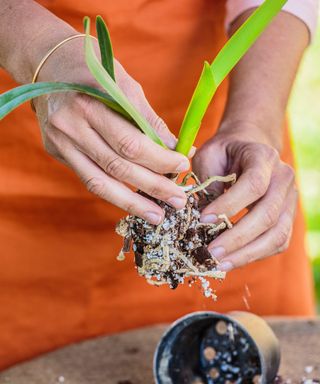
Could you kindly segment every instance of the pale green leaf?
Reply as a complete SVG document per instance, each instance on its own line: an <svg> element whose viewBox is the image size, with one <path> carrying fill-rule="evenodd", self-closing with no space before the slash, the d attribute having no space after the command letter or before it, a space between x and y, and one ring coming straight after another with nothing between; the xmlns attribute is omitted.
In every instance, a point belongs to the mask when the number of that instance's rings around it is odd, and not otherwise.
<svg viewBox="0 0 320 384"><path fill-rule="evenodd" d="M90 20L87 16L84 20L85 31L86 35L85 40L85 53L87 65L91 73L96 80L118 104L128 113L136 124L148 137L161 146L166 147L160 138L148 122L136 109L127 98L120 88L114 81L103 67L96 55L90 36Z"/></svg>

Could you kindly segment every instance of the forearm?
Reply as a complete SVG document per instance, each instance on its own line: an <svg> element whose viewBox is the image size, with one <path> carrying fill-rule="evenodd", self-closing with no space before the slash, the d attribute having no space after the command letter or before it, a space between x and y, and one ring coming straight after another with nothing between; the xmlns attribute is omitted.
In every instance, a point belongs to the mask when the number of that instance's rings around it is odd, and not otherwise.
<svg viewBox="0 0 320 384"><path fill-rule="evenodd" d="M30 0L0 0L0 66L7 70L19 83L26 83L31 81L34 72L42 57L54 46L65 38L76 33L72 27L54 15L34 1Z"/></svg>
<svg viewBox="0 0 320 384"><path fill-rule="evenodd" d="M230 84L227 105L219 132L233 132L245 138L269 144L280 150L282 143L282 128L288 99L300 60L309 40L308 30L304 23L294 16L285 12L281 12L261 37L240 62L230 76ZM235 31L253 11L248 11L240 17L233 23L231 33Z"/></svg>

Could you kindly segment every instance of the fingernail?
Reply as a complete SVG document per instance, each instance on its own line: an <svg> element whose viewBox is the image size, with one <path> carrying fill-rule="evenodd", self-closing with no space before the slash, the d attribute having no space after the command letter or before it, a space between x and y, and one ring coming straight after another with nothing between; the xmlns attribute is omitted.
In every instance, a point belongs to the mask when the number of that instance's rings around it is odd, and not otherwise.
<svg viewBox="0 0 320 384"><path fill-rule="evenodd" d="M228 261L227 261L220 263L217 268L219 269L218 270L222 271L227 272L233 269L234 267L232 263Z"/></svg>
<svg viewBox="0 0 320 384"><path fill-rule="evenodd" d="M184 160L180 163L176 169L177 172L184 172L189 170L190 166L190 162L186 159Z"/></svg>
<svg viewBox="0 0 320 384"><path fill-rule="evenodd" d="M185 205L187 200L180 197L172 197L168 199L168 203L174 207L178 209L182 209Z"/></svg>
<svg viewBox="0 0 320 384"><path fill-rule="evenodd" d="M197 149L195 146L192 146L191 150L189 151L188 158L192 158L195 154Z"/></svg>
<svg viewBox="0 0 320 384"><path fill-rule="evenodd" d="M218 219L217 215L213 214L210 214L206 215L202 215L200 219L201 222L204 223L214 223L218 221Z"/></svg>
<svg viewBox="0 0 320 384"><path fill-rule="evenodd" d="M144 215L146 222L147 220L150 224L159 225L161 223L162 219L161 215L158 214L153 212L146 212Z"/></svg>
<svg viewBox="0 0 320 384"><path fill-rule="evenodd" d="M224 248L222 247L217 247L209 249L210 254L216 259L219 261L226 255L226 252Z"/></svg>

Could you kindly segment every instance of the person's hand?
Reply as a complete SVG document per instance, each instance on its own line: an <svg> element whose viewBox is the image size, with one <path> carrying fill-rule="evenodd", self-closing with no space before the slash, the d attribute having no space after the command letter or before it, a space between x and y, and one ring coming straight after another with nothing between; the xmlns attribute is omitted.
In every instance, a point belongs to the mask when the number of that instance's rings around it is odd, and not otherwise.
<svg viewBox="0 0 320 384"><path fill-rule="evenodd" d="M141 217L153 224L159 224L163 218L163 211L157 204L135 192L125 184L128 184L179 209L185 205L186 199L184 192L173 182L163 175L189 170L189 159L169 149L165 149L153 142L137 128L93 98L74 93L68 93L35 99L35 104L45 147L48 153L73 169L91 192L132 214ZM83 60L83 43L68 47L69 51L58 50L40 72L40 81L64 81L81 83L97 87ZM176 140L165 124L152 109L147 100L140 85L128 75L117 61L115 67L117 82L129 99L149 122L169 148L175 148ZM64 56L59 62L59 54ZM66 60L66 53L70 59Z"/></svg>
<svg viewBox="0 0 320 384"><path fill-rule="evenodd" d="M201 221L208 223L217 221L217 215L224 214L231 218L247 207L248 211L230 230L226 231L216 238L208 247L210 254L221 262L220 269L228 271L259 259L279 253L287 249L291 235L297 201L297 194L293 169L279 158L278 152L269 145L243 139L240 135L221 133L206 143L196 154L193 160L193 170L203 182L209 176L237 173L238 180L222 195L221 185L212 185L213 191L219 194L219 197L202 210Z"/></svg>

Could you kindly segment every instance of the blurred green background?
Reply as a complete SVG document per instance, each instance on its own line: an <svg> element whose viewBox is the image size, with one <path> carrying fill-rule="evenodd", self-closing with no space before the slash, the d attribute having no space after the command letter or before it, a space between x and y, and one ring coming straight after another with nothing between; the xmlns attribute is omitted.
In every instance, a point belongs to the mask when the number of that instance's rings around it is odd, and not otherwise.
<svg viewBox="0 0 320 384"><path fill-rule="evenodd" d="M318 305L318 310L320 313L320 64L320 25L315 39L304 56L289 104L289 110L296 161L298 168L298 180L307 221L308 230L307 235L306 242L313 265L313 271L315 279L315 286Z"/></svg>

